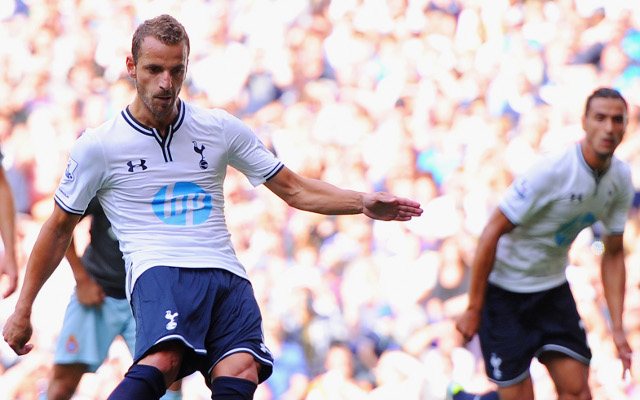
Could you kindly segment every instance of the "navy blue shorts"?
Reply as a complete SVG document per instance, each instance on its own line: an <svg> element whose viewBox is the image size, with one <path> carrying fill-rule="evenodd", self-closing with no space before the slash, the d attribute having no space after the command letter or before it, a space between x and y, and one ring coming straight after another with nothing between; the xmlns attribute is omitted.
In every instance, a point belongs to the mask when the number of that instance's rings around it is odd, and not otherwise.
<svg viewBox="0 0 640 400"><path fill-rule="evenodd" d="M154 345L169 340L179 340L192 350L186 352L178 378L186 376L199 370L209 382L210 372L218 362L227 356L240 352L250 353L261 366L258 379L262 382L270 376L273 368L273 357L263 342L262 318L252 287L249 281L222 269L181 268L160 266L149 269L140 276L135 284L131 301L136 324L136 342L134 359L135 363L148 354Z"/></svg>
<svg viewBox="0 0 640 400"><path fill-rule="evenodd" d="M530 293L519 293L511 292L490 284L488 284L479 335L487 376L491 381L501 386L509 386L520 382L529 376L529 370L532 359L548 351L560 352L581 362L588 365L591 358L591 352L588 345L584 328L568 283L546 291Z"/></svg>

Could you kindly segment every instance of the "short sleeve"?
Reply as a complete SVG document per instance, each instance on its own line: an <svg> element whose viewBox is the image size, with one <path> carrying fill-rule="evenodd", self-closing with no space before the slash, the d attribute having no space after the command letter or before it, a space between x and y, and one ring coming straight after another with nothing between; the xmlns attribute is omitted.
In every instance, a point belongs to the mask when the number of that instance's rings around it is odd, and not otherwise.
<svg viewBox="0 0 640 400"><path fill-rule="evenodd" d="M68 161L66 169L54 196L56 202L61 208L70 213L79 214L83 214L89 203L103 184L105 175L106 167L102 147L96 137L86 133L80 136L72 148Z"/></svg>
<svg viewBox="0 0 640 400"><path fill-rule="evenodd" d="M229 115L225 128L229 156L228 163L233 167L243 173L249 180L253 186L258 186L268 180L281 170L283 164L264 145L248 126L235 117Z"/></svg>
<svg viewBox="0 0 640 400"><path fill-rule="evenodd" d="M626 165L621 165L617 178L615 181L617 187L615 191L616 195L613 199L610 210L606 216L602 220L606 233L609 235L623 234L629 216L629 212L635 193L634 187L632 182L630 170Z"/></svg>
<svg viewBox="0 0 640 400"><path fill-rule="evenodd" d="M501 210L510 221L516 225L521 225L527 222L529 217L536 214L540 209L546 206L553 195L554 182L557 178L548 164L546 166L543 161L539 161L530 169L522 175L516 178L506 191L499 205Z"/></svg>

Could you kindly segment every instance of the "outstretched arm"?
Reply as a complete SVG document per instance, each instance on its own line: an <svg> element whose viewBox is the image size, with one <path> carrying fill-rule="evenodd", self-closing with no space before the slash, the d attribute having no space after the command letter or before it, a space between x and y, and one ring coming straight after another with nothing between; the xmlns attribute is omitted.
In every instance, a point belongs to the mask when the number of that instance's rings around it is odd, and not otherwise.
<svg viewBox="0 0 640 400"><path fill-rule="evenodd" d="M613 341L616 347L623 366L623 379L626 371L630 369L631 361L631 349L627 341L623 327L623 316L625 292L626 274L623 246L623 235L612 235L604 238L604 244L605 250L601 262L601 273L603 284L604 294L608 307L611 320Z"/></svg>
<svg viewBox="0 0 640 400"><path fill-rule="evenodd" d="M0 165L0 235L2 239L4 248L4 258L0 264L0 277L5 274L8 278L8 284L7 288L3 294L5 298L12 294L17 289L18 276L18 272L16 252L16 237L15 222L16 212L13 200L13 196L3 168Z"/></svg>
<svg viewBox="0 0 640 400"><path fill-rule="evenodd" d="M494 265L496 252L499 239L502 235L514 229L515 225L506 217L499 208L495 210L480 236L471 269L471 281L468 295L469 301L466 311L458 318L456 326L458 330L466 341L471 340L479 328L486 289L489 275Z"/></svg>
<svg viewBox="0 0 640 400"><path fill-rule="evenodd" d="M322 181L300 176L284 166L275 176L265 183L265 186L291 206L298 209L328 215L364 214L373 219L389 221L393 220L400 221L407 221L422 214L420 204L412 200L395 196L391 194L382 192L372 193L365 193L343 189Z"/></svg>
<svg viewBox="0 0 640 400"><path fill-rule="evenodd" d="M9 318L3 330L4 339L18 355L26 354L33 348L33 344L27 344L32 334L31 317L32 307L36 297L42 287L61 261L68 247L75 226L81 215L70 214L64 211L56 203L53 213L44 224L35 243L27 264L23 286L18 299L14 313Z"/></svg>

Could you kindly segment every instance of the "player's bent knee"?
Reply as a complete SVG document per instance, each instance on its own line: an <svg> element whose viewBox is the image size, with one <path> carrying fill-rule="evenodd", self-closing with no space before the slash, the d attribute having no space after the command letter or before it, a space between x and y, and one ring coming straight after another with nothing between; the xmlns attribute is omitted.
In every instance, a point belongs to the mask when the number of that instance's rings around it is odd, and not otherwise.
<svg viewBox="0 0 640 400"><path fill-rule="evenodd" d="M246 379L225 376L221 376L214 379L211 384L212 399L219 400L251 400L257 388L257 383L251 381Z"/></svg>

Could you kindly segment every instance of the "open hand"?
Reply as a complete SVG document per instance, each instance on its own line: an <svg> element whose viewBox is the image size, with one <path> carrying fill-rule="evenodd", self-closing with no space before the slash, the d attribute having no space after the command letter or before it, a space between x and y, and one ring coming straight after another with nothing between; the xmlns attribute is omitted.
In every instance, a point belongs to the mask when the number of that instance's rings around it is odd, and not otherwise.
<svg viewBox="0 0 640 400"><path fill-rule="evenodd" d="M417 217L421 215L423 211L419 203L409 199L404 198L400 198L391 194L383 192L377 192L375 193L365 194L363 201L363 213L367 216L373 219L388 221L407 221L412 219L412 217Z"/></svg>

